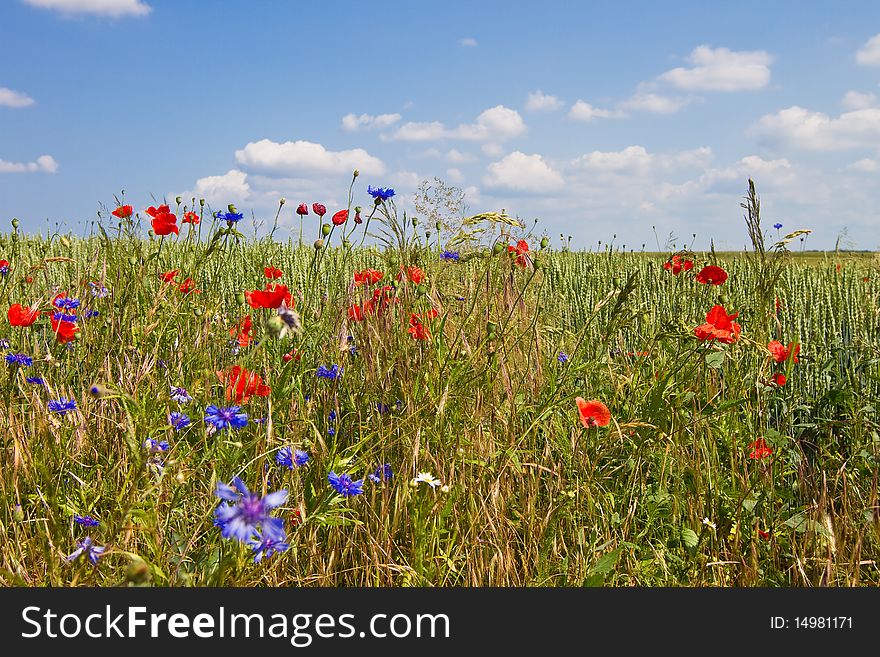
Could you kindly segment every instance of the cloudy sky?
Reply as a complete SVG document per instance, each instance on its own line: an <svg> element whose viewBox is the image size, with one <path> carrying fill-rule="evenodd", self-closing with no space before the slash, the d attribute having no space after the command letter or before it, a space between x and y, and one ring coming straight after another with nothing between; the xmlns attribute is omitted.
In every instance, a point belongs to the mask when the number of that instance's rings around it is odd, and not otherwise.
<svg viewBox="0 0 880 657"><path fill-rule="evenodd" d="M366 185L395 187L404 206L422 179L438 177L465 190L472 212L506 209L555 239L570 235L574 246L588 248L612 240L634 248L664 246L670 233L703 249L713 238L717 248L740 248L747 238L739 203L751 175L762 196L766 224L814 230L805 246L880 249L880 3L851 1L842 12L829 2L531 2L317 2L154 0L0 0L0 223L17 216L26 230L39 231L57 224L77 233L122 191L137 210L162 199L202 197L219 209L231 202L271 223L280 196L288 200L282 220L290 227L297 202L322 202L332 211L345 206L352 169L360 170L354 201L367 205Z"/></svg>

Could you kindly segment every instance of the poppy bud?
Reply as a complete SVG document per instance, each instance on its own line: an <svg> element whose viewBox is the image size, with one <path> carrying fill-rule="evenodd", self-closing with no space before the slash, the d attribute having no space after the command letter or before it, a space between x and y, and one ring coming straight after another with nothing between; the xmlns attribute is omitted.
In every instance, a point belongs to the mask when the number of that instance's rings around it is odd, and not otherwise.
<svg viewBox="0 0 880 657"><path fill-rule="evenodd" d="M543 268L544 267L544 263L542 259L536 257L534 258L533 259L533 265L535 269L535 270L539 270Z"/></svg>
<svg viewBox="0 0 880 657"><path fill-rule="evenodd" d="M416 291L418 295L423 296L426 292L426 287L424 284L420 284L416 287Z"/></svg>
<svg viewBox="0 0 880 657"><path fill-rule="evenodd" d="M283 362L287 363L293 360L293 356L292 353L285 353L282 357Z"/></svg>
<svg viewBox="0 0 880 657"><path fill-rule="evenodd" d="M356 213L354 219L355 224L361 224L363 221L360 214L360 209L356 207Z"/></svg>
<svg viewBox="0 0 880 657"><path fill-rule="evenodd" d="M314 249L318 250L322 249L324 245L324 240L322 239L318 239L313 243Z"/></svg>
<svg viewBox="0 0 880 657"><path fill-rule="evenodd" d="M152 239L155 237L155 234L153 230L151 228L148 232L148 236L151 240Z"/></svg>
<svg viewBox="0 0 880 657"><path fill-rule="evenodd" d="M272 337L276 338L280 337L285 327L285 321L278 315L274 315L267 321L267 331Z"/></svg>
<svg viewBox="0 0 880 657"><path fill-rule="evenodd" d="M138 264L138 260L136 256L130 256L128 260L129 264L133 266Z"/></svg>
<svg viewBox="0 0 880 657"><path fill-rule="evenodd" d="M283 206L286 202L286 200L283 196L279 201L279 205Z"/></svg>
<svg viewBox="0 0 880 657"><path fill-rule="evenodd" d="M497 255L501 253L503 249L503 245L499 243L496 243L493 247L492 251L493 255Z"/></svg>
<svg viewBox="0 0 880 657"><path fill-rule="evenodd" d="M329 224L323 224L321 228L321 232L322 236L326 236L325 237L329 235L331 231L331 225Z"/></svg>
<svg viewBox="0 0 880 657"><path fill-rule="evenodd" d="M413 217L412 219L412 223L413 227L416 227L418 224L418 219L417 217Z"/></svg>
<svg viewBox="0 0 880 657"><path fill-rule="evenodd" d="M17 229L19 225L19 221L17 218L13 218L11 221L11 226L12 224L13 229Z"/></svg>
<svg viewBox="0 0 880 657"><path fill-rule="evenodd" d="M19 522L24 520L24 515L23 510L21 504L16 504L14 508L14 519Z"/></svg>
<svg viewBox="0 0 880 657"><path fill-rule="evenodd" d="M439 221L438 220L435 224L435 228L438 232L440 231L442 227L442 223Z"/></svg>
<svg viewBox="0 0 880 657"><path fill-rule="evenodd" d="M203 207L205 204L205 200L204 198L200 198L199 201L200 207Z"/></svg>
<svg viewBox="0 0 880 657"><path fill-rule="evenodd" d="M234 204L230 204L227 206L229 214L230 213L237 214L237 209L235 205Z"/></svg>
<svg viewBox="0 0 880 657"><path fill-rule="evenodd" d="M235 296L236 303L240 304L244 304L245 302L245 297L244 293L240 292L237 292Z"/></svg>
<svg viewBox="0 0 880 657"><path fill-rule="evenodd" d="M306 203L302 203L296 208L296 213L302 216L306 215L310 212L308 212L308 207Z"/></svg>
<svg viewBox="0 0 880 657"><path fill-rule="evenodd" d="M719 301L724 305L726 306L729 302L729 298L727 294L721 294L719 297Z"/></svg>
<svg viewBox="0 0 880 657"><path fill-rule="evenodd" d="M353 173L353 177L356 178L359 176L359 170L357 169L355 169Z"/></svg>
<svg viewBox="0 0 880 657"><path fill-rule="evenodd" d="M177 196L176 199L176 204L178 205L181 203L182 197L183 196Z"/></svg>
<svg viewBox="0 0 880 657"><path fill-rule="evenodd" d="M344 239L342 243L343 247L348 248L352 247L351 246L351 244L350 240L346 239Z"/></svg>
<svg viewBox="0 0 880 657"><path fill-rule="evenodd" d="M201 307L196 307L193 312L197 316L201 316L203 315L203 311Z"/></svg>
<svg viewBox="0 0 880 657"><path fill-rule="evenodd" d="M540 242L540 248L542 249L546 249L549 245L549 240L547 237L543 237Z"/></svg>

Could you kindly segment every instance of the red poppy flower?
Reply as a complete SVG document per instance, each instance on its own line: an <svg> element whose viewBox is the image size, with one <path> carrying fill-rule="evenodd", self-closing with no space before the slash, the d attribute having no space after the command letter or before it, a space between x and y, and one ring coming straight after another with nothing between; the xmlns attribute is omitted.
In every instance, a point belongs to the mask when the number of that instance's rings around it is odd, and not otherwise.
<svg viewBox="0 0 880 657"><path fill-rule="evenodd" d="M306 203L302 203L296 208L296 213L300 215L301 216L307 215L309 214L308 207Z"/></svg>
<svg viewBox="0 0 880 657"><path fill-rule="evenodd" d="M354 282L355 286L360 286L364 284L374 285L384 278L384 273L374 269L366 269L354 273Z"/></svg>
<svg viewBox="0 0 880 657"><path fill-rule="evenodd" d="M363 219L361 218L360 211L359 209L356 209L356 211L354 219L355 224L359 224L363 223Z"/></svg>
<svg viewBox="0 0 880 657"><path fill-rule="evenodd" d="M375 313L382 314L390 305L399 303L401 301L394 294L394 289L390 286L384 286L373 291L372 298L364 303L363 309L366 314L371 315Z"/></svg>
<svg viewBox="0 0 880 657"><path fill-rule="evenodd" d="M162 204L158 208L151 206L146 210L146 214L154 218L161 214L170 214L170 209L168 205Z"/></svg>
<svg viewBox="0 0 880 657"><path fill-rule="evenodd" d="M706 316L707 323L699 326L694 329L694 333L698 339L703 341L710 340L717 340L722 343L729 344L735 342L738 338L742 327L737 323L733 321L738 315L738 313L728 315L722 305L715 305Z"/></svg>
<svg viewBox="0 0 880 657"><path fill-rule="evenodd" d="M188 277L180 284L178 288L181 293L185 295L191 293L201 293L201 290L197 289L194 289L195 283L193 279Z"/></svg>
<svg viewBox="0 0 880 657"><path fill-rule="evenodd" d="M341 210L334 214L331 219L332 223L337 226L342 225L347 221L349 213L347 209L345 210Z"/></svg>
<svg viewBox="0 0 880 657"><path fill-rule="evenodd" d="M53 317L51 321L52 328L58 342L64 344L74 340L79 328L75 323L63 320L57 320Z"/></svg>
<svg viewBox="0 0 880 657"><path fill-rule="evenodd" d="M6 274L10 263L7 260L4 259L0 260L0 274Z"/></svg>
<svg viewBox="0 0 880 657"><path fill-rule="evenodd" d="M348 318L352 321L363 321L365 318L364 309L358 304L353 304L347 311Z"/></svg>
<svg viewBox="0 0 880 657"><path fill-rule="evenodd" d="M15 326L26 327L30 326L35 322L39 315L39 311L35 308L24 307L17 303L11 305L7 313L8 320L11 326Z"/></svg>
<svg viewBox="0 0 880 657"><path fill-rule="evenodd" d="M676 254L672 256L671 260L664 263L664 269L668 271L672 271L673 275L679 275L682 270L689 271L693 268L694 264L693 260L685 260L683 261L681 256Z"/></svg>
<svg viewBox="0 0 880 657"><path fill-rule="evenodd" d="M170 283L175 283L175 278L179 272L179 270L170 270L172 271L167 271L161 274L160 277L163 282Z"/></svg>
<svg viewBox="0 0 880 657"><path fill-rule="evenodd" d="M405 269L407 279L411 282L417 285L422 283L425 279L425 273L419 266L410 266ZM397 280L402 280L403 272L402 272L397 275Z"/></svg>
<svg viewBox="0 0 880 657"><path fill-rule="evenodd" d="M156 235L164 236L172 233L179 234L179 229L176 222L177 220L176 215L168 212L161 212L154 216L151 222L151 224Z"/></svg>
<svg viewBox="0 0 880 657"><path fill-rule="evenodd" d="M602 401L594 400L587 401L580 397L576 397L576 402L580 419L584 427L588 428L606 426L611 422L611 415L609 410Z"/></svg>
<svg viewBox="0 0 880 657"><path fill-rule="evenodd" d="M266 385L259 374L249 371L242 366L236 365L229 369L215 372L220 381L226 385L226 400L238 403L245 403L253 396L267 397L271 392L270 387Z"/></svg>
<svg viewBox="0 0 880 657"><path fill-rule="evenodd" d="M189 223L197 226L200 222L200 218L198 214L194 212L190 211L185 213L181 223Z"/></svg>
<svg viewBox="0 0 880 657"><path fill-rule="evenodd" d="M282 277L283 273L281 270L273 266L264 268L264 274L266 278L271 279L278 279Z"/></svg>
<svg viewBox="0 0 880 657"><path fill-rule="evenodd" d="M234 326L228 331L232 337L237 343L239 347L247 347L252 341L252 320L250 315L248 315L243 318Z"/></svg>
<svg viewBox="0 0 880 657"><path fill-rule="evenodd" d="M720 267L709 265L704 267L696 276L696 281L703 284L719 285L727 281L728 275L726 271Z"/></svg>
<svg viewBox="0 0 880 657"><path fill-rule="evenodd" d="M775 297L775 313L778 314L779 312L784 306L783 302L777 297L776 299Z"/></svg>
<svg viewBox="0 0 880 657"><path fill-rule="evenodd" d="M798 356L801 346L797 343L791 343L786 347L778 341L773 340L767 346L774 361L778 363L784 363L789 357L790 354L794 363L798 362L797 354Z"/></svg>
<svg viewBox="0 0 880 657"><path fill-rule="evenodd" d="M529 260L528 251L529 253L529 246L526 240L519 240L515 246L511 245L508 245L508 252L516 255L515 264L523 268L527 267Z"/></svg>
<svg viewBox="0 0 880 657"><path fill-rule="evenodd" d="M765 531L761 530L758 530L758 534L761 539L766 540L770 540L771 536L770 532Z"/></svg>
<svg viewBox="0 0 880 657"><path fill-rule="evenodd" d="M749 458L756 460L761 460L772 455L773 451L765 442L764 438L759 438L749 445L752 450L749 455Z"/></svg>
<svg viewBox="0 0 880 657"><path fill-rule="evenodd" d="M415 314L411 314L408 331L413 338L419 340L426 340L431 338L428 328L421 322L419 315Z"/></svg>
<svg viewBox="0 0 880 657"><path fill-rule="evenodd" d="M272 286L268 284L265 290L256 290L245 293L245 297L249 305L254 308L263 308L278 309L284 302L288 307L293 308L292 296L288 288L283 285L278 285Z"/></svg>
<svg viewBox="0 0 880 657"><path fill-rule="evenodd" d="M326 208L323 204L317 203L313 203L312 208L313 212L320 217L323 217L326 213Z"/></svg>
<svg viewBox="0 0 880 657"><path fill-rule="evenodd" d="M785 375L781 373L775 373L772 378L772 383L780 387L784 387L786 385L787 379Z"/></svg>
<svg viewBox="0 0 880 657"><path fill-rule="evenodd" d="M121 205L114 210L111 214L116 217L122 219L131 217L133 213L133 207L130 205Z"/></svg>
<svg viewBox="0 0 880 657"><path fill-rule="evenodd" d="M286 353L282 356L282 360L287 363L293 360L300 361L301 355L297 349L294 349L290 352Z"/></svg>

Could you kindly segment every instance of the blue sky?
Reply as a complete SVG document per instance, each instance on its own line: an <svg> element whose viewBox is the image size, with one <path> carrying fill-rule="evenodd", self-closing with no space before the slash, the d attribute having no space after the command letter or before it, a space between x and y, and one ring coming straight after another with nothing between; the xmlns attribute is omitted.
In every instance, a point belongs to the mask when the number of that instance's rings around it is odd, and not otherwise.
<svg viewBox="0 0 880 657"><path fill-rule="evenodd" d="M204 198L218 210L232 203L270 224L280 196L287 198L282 225L299 227L293 211L299 202L323 202L331 212L345 206L352 169L360 168L355 201L367 206L366 185L395 187L404 208L421 180L436 176L465 190L472 212L506 209L555 239L571 235L573 246L587 248L612 240L636 248L664 245L669 234L703 249L713 238L717 248L740 248L747 238L739 204L750 175L762 196L766 225L813 229L806 246L880 249L880 4L848 1L845 12L823 2L479 2L200 2L189 0L1 0L0 21L4 66L0 67L0 221L18 217L27 231L60 226L82 234L103 204L112 207L121 189L136 209L176 196Z"/></svg>

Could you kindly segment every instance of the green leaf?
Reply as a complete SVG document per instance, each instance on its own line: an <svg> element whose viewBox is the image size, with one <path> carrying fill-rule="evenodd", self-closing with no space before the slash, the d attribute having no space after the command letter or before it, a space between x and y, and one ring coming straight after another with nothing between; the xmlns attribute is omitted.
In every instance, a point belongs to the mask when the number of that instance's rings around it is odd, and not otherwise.
<svg viewBox="0 0 880 657"><path fill-rule="evenodd" d="M719 369L722 365L725 359L726 355L725 351L714 351L707 354L705 358L706 365L711 368L715 369Z"/></svg>
<svg viewBox="0 0 880 657"><path fill-rule="evenodd" d="M681 537L682 541L688 548L693 549L697 548L698 542L698 537L696 533L691 528L687 527L683 527L681 533Z"/></svg>

